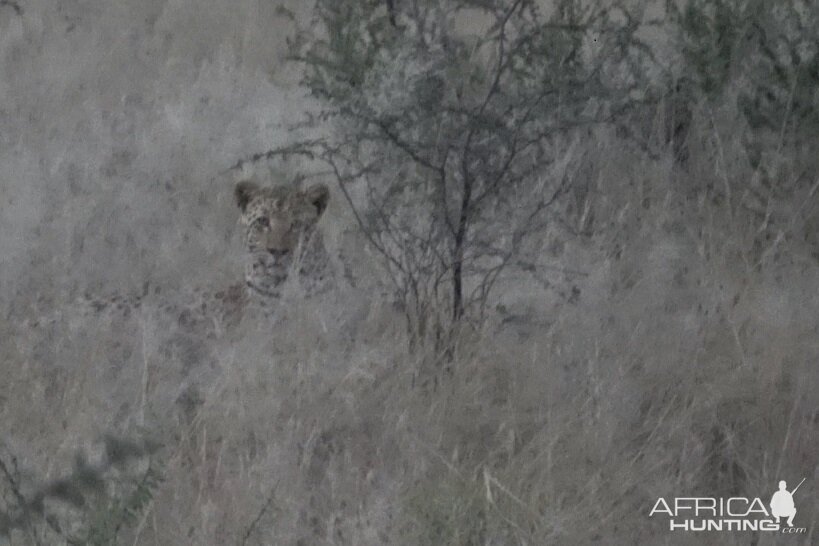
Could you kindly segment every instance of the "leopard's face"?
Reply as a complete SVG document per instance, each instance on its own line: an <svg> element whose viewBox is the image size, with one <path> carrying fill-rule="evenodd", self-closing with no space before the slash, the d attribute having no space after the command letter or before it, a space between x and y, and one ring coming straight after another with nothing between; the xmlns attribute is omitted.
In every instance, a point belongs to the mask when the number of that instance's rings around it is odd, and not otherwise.
<svg viewBox="0 0 819 546"><path fill-rule="evenodd" d="M242 213L241 222L245 228L246 269L245 274L247 285L264 296L279 296L283 284L294 269L304 269L304 252L313 238L316 225L326 208L329 198L328 188L322 184L316 184L304 190L283 187L263 188L252 182L240 182L235 189L236 202Z"/></svg>

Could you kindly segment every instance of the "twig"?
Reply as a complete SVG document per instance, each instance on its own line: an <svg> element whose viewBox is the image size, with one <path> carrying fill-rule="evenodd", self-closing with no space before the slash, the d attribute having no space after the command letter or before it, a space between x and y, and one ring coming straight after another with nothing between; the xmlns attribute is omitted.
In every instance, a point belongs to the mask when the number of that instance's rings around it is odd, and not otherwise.
<svg viewBox="0 0 819 546"><path fill-rule="evenodd" d="M321 140L311 140L309 141L299 142L290 146L271 149L264 152L258 152L248 157L239 160L234 164L219 173L223 175L233 170L241 169L244 165L249 164L256 163L262 160L268 160L278 156L286 157L292 155L299 155L306 156L311 159L316 155L312 147L321 143Z"/></svg>
<svg viewBox="0 0 819 546"><path fill-rule="evenodd" d="M248 540L254 532L259 522L266 513L274 501L276 488L278 487L279 482L277 482L271 489L267 499L246 531L241 542L241 546L245 546Z"/></svg>
<svg viewBox="0 0 819 546"><path fill-rule="evenodd" d="M0 458L0 469L8 481L11 490L18 503L21 513L20 519L22 519L26 529L30 534L32 539L38 546L41 544L32 524L29 515L30 505L20 491L17 483L2 458ZM13 527L15 522L11 520L11 526Z"/></svg>

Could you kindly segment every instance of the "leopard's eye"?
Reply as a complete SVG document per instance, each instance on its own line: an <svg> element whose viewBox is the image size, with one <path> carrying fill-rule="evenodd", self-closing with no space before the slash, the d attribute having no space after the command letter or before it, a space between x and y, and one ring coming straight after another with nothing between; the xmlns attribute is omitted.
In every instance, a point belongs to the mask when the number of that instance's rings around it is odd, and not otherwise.
<svg viewBox="0 0 819 546"><path fill-rule="evenodd" d="M262 227L266 228L270 226L269 219L266 217L258 217L254 222L254 224L258 227Z"/></svg>

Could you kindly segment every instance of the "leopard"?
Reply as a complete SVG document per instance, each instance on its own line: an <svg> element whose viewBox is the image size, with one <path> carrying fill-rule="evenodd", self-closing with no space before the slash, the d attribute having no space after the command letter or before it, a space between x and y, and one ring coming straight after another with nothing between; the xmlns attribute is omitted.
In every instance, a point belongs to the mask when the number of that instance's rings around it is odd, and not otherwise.
<svg viewBox="0 0 819 546"><path fill-rule="evenodd" d="M29 352L29 359L45 364L59 360L55 348L67 339L74 344L95 347L123 366L145 350L139 346L143 331L150 330L151 354L159 355L155 364L174 377L181 393L180 404L194 397L186 386L200 382L206 370L217 371L225 360L219 352L230 352L237 343L243 343L249 330L273 332L281 321L301 309L299 301L316 299L314 307L323 307L321 296L336 287L338 279L319 226L330 202L330 192L326 184L318 183L302 188L287 184L269 186L247 178L233 185L232 198L239 212L237 223L241 237L244 278L220 285L184 286L179 291L146 281L139 290L84 294L66 301L37 301L18 325L21 339L37 340Z"/></svg>
<svg viewBox="0 0 819 546"><path fill-rule="evenodd" d="M306 297L325 291L329 284L332 271L329 258L321 234L316 227L329 202L329 191L326 185L319 183L300 191L285 187L262 187L254 181L242 181L237 184L234 191L235 200L241 212L240 222L244 227L245 259L245 282L250 291L263 299L280 299L286 280L295 276L299 282L295 283Z"/></svg>
<svg viewBox="0 0 819 546"><path fill-rule="evenodd" d="M308 298L325 293L334 286L335 273L318 224L329 204L330 192L325 184L317 183L303 190L290 185L264 186L254 180L243 180L234 185L233 196L240 213L238 223L242 229L244 281L217 288L210 286L188 288L186 296L170 295L160 286L145 281L141 290L132 293L116 292L102 295L85 292L72 306L53 308L50 313L40 313L30 326L51 322L69 314L80 317L117 315L126 318L135 314L149 302L175 302L158 304L163 314L176 313L180 326L204 320L226 327L234 324L244 311L254 307L271 317L280 309L285 293L299 298Z"/></svg>
<svg viewBox="0 0 819 546"><path fill-rule="evenodd" d="M24 363L18 369L33 369L42 388L42 398L63 409L65 400L82 407L100 430L145 431L173 449L174 471L198 480L203 466L202 446L208 445L206 427L200 425L222 400L211 393L220 392L232 400L234 385L244 385L251 378L293 378L293 389L304 387L302 371L315 363L328 363L334 373L345 366L357 340L354 296L362 291L353 290L339 253L330 255L323 236L331 191L324 183L268 186L250 178L225 189L236 218L233 238L239 252L232 252L236 273L225 282L201 284L180 279L181 288L146 281L137 289L40 300L29 305L20 321L9 325L10 336L19 342L0 348L0 356ZM347 449L346 430L331 428L321 435L317 449L299 455L309 481L322 487L327 483L320 475L330 467L334 450ZM246 440L238 435L228 445L232 450ZM317 355L298 356L304 346ZM269 387L263 386L247 396L259 396ZM313 320L321 327L299 329ZM76 427L68 416L62 427ZM94 393L92 397L80 398L78 392ZM4 323L0 322L0 333L5 334Z"/></svg>

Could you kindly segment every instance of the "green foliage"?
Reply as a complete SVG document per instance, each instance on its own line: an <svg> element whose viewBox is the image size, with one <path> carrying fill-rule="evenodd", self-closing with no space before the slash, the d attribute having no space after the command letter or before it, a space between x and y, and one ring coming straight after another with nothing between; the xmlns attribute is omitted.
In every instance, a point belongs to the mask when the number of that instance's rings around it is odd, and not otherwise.
<svg viewBox="0 0 819 546"><path fill-rule="evenodd" d="M676 25L684 67L681 75L690 78L697 92L708 101L716 101L724 97L731 83L736 84L738 109L752 130L781 132L788 126L800 137L815 136L819 126L819 7L815 2L803 0L786 0L778 2L768 2L757 0L691 0L682 10L670 3L671 22Z"/></svg>
<svg viewBox="0 0 819 546"><path fill-rule="evenodd" d="M16 529L23 531L38 545L43 537L48 544L56 535L73 545L89 545L96 546L117 544L117 538L122 529L134 525L145 512L162 480L162 475L159 463L153 456L159 446L145 442L138 442L107 436L104 440L104 458L100 464L90 464L82 454L77 455L73 470L70 474L49 482L25 495L21 491L19 474L16 470L16 459L11 469L0 457L0 471L11 492L14 503L4 511L0 511L0 536L8 536Z"/></svg>
<svg viewBox="0 0 819 546"><path fill-rule="evenodd" d="M743 18L745 0L732 0L712 2L704 0L695 0L690 2L680 11L674 11L681 35L680 51L686 61L696 85L706 97L713 98L722 93L730 79L734 53L743 29L740 23Z"/></svg>
<svg viewBox="0 0 819 546"><path fill-rule="evenodd" d="M815 135L819 125L819 49L819 4L790 0L785 2L767 3L765 9L755 13L749 38L756 43L758 53L749 64L747 83L748 89L740 96L740 108L752 128L766 128L778 131L782 129L784 123L792 122L800 136Z"/></svg>
<svg viewBox="0 0 819 546"><path fill-rule="evenodd" d="M369 0L361 2L317 2L315 17L324 24L326 37L313 40L300 33L290 45L294 59L304 61L309 68L303 82L317 96L325 100L341 103L352 98L354 90L362 84L367 73L373 66L375 56L384 41L389 37L387 16L370 17L378 8L378 1ZM310 44L302 51L306 42Z"/></svg>
<svg viewBox="0 0 819 546"><path fill-rule="evenodd" d="M409 543L425 546L477 546L486 542L488 519L492 510L483 494L480 484L451 478L420 485L408 495L404 503L405 519L404 539Z"/></svg>
<svg viewBox="0 0 819 546"><path fill-rule="evenodd" d="M153 500L155 492L163 480L162 474L157 465L156 461L150 460L147 468L139 479L127 479L117 485L118 492L101 498L85 511L86 523L84 529L67 540L73 546L107 546L117 544L117 539L122 529L126 527L132 527L137 524Z"/></svg>

